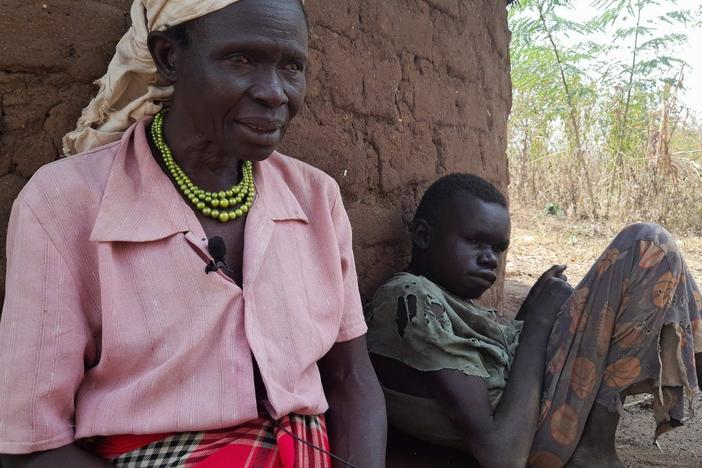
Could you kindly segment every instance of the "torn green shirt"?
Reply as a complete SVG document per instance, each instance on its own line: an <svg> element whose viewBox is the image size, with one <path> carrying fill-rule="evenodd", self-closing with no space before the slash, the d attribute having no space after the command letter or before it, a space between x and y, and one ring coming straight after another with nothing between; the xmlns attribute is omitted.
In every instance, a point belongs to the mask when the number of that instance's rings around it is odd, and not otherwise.
<svg viewBox="0 0 702 468"><path fill-rule="evenodd" d="M444 369L455 369L467 375L480 377L485 380L492 406L495 407L504 389L517 347L523 322L499 317L494 310L457 298L426 278L401 271L396 274L376 291L366 311L366 320L368 325L367 344L370 352L397 360L419 371L436 371ZM410 307L416 299L416 308Z"/></svg>

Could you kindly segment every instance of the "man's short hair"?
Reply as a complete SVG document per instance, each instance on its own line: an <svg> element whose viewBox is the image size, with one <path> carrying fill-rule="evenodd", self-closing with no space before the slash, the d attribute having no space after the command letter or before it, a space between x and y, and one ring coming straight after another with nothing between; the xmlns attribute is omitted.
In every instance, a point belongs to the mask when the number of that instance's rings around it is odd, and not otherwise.
<svg viewBox="0 0 702 468"><path fill-rule="evenodd" d="M445 201L461 191L464 191L485 202L491 203L495 203L507 208L507 201L503 194L491 183L480 177L472 174L454 173L442 177L435 181L424 193L415 213L414 220L423 219L432 224L436 223L441 206Z"/></svg>

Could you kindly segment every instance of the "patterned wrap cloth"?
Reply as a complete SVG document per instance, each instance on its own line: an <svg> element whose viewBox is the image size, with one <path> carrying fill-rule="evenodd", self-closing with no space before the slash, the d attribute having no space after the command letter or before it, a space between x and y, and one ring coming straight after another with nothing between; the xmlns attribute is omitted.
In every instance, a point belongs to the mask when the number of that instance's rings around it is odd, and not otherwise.
<svg viewBox="0 0 702 468"><path fill-rule="evenodd" d="M652 393L656 427L655 438L683 422L686 399L691 410L693 390L698 386L694 352L702 352L702 332L700 317L702 309L702 298L673 238L665 229L653 224L636 224L627 227L616 237L577 287L559 313L548 343L547 356L549 361L544 378L544 393L539 424L528 465L539 468L561 467L568 461L576 448L592 406L595 402L613 411L621 411L621 394Z"/></svg>
<svg viewBox="0 0 702 468"><path fill-rule="evenodd" d="M653 224L635 224L625 228L612 242L559 311L549 339L540 418L529 461L530 467L553 468L565 465L576 448L595 401L610 411L621 411L621 395L649 392L654 396L655 437L682 423L686 400L691 403L693 390L697 385L694 352L702 352L701 296L672 237L665 229ZM401 272L376 292L366 312L369 352L390 357L419 370L456 369L466 374L485 378L493 408L506 384L522 323L501 318L492 311L453 296L425 278ZM444 412L436 410L438 402L386 390L389 423L410 434L429 442L454 447L462 447L462 434ZM411 296L416 299L416 312L402 317L400 304Z"/></svg>

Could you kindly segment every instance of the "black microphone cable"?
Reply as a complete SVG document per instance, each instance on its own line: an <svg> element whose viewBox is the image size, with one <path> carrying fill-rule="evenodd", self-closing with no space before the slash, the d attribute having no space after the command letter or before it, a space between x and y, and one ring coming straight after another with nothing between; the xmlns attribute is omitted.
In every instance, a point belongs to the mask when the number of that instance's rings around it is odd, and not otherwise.
<svg viewBox="0 0 702 468"><path fill-rule="evenodd" d="M334 454L303 439L299 437L287 429L283 426L276 419L275 425L286 433L291 436L296 440L331 457L335 460L340 462L352 468L361 468L356 465Z"/></svg>

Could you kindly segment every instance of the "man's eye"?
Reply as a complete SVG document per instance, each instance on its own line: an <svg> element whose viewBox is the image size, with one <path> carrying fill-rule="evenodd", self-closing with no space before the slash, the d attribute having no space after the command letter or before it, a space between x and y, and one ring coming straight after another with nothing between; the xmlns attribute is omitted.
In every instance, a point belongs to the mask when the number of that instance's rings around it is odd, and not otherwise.
<svg viewBox="0 0 702 468"><path fill-rule="evenodd" d="M245 56L240 54L236 54L229 57L229 60L235 64L246 65L251 63L249 59Z"/></svg>

